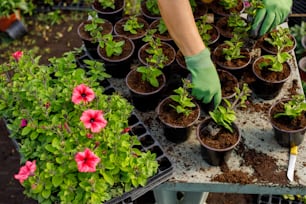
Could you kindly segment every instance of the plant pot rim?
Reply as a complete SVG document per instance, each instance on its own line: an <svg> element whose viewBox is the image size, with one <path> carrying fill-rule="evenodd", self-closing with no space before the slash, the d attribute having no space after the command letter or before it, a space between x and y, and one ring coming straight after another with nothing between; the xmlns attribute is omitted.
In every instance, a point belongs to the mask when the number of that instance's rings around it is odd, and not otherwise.
<svg viewBox="0 0 306 204"><path fill-rule="evenodd" d="M217 72L221 72L225 73L231 77L232 77L235 82L237 86L235 87L239 88L239 82L236 76L229 72L229 71L222 69L217 68ZM226 96L222 96L223 99L228 99L233 98L236 94L236 92L233 93L233 94ZM221 88L222 90L222 87Z"/></svg>
<svg viewBox="0 0 306 204"><path fill-rule="evenodd" d="M290 100L292 98L283 98L281 99L280 99L274 102L271 106L268 111L269 118L270 124L271 122L272 127L280 131L284 131L282 129L278 127L275 123L273 123L272 115L272 111L274 107L278 104L282 102L286 102ZM297 129L287 130L285 131L288 133L296 133L300 132L304 130L306 130L306 125L305 127Z"/></svg>
<svg viewBox="0 0 306 204"><path fill-rule="evenodd" d="M230 16L232 12L227 13L217 12L219 11L215 8L218 6L218 7L222 7L222 6L218 4L219 0L218 1L214 1L216 2L215 4L212 2L210 7L213 12L221 16ZM243 8L238 12L236 13L240 13L240 14L244 12L245 10L245 5L243 0L239 0L238 3L241 2L242 2Z"/></svg>
<svg viewBox="0 0 306 204"><path fill-rule="evenodd" d="M239 70L246 67L251 63L252 57L249 51L245 48L241 48L241 51L247 53L248 60L245 64L238 67L230 67L223 64L220 61L216 60L215 60L217 65L218 65L223 68L225 68L231 70ZM215 57L217 52L219 49L223 49L221 48L227 44L223 43L219 45L214 49L213 54Z"/></svg>
<svg viewBox="0 0 306 204"><path fill-rule="evenodd" d="M163 104L168 100L173 100L169 97L171 96L167 96L167 97L161 100L156 108L156 112L159 119L160 120L165 124L166 124L171 127L174 128L187 128L192 126L193 125L199 120L201 113L199 104L195 101L193 101L195 104L197 109L199 110L198 113L197 117L194 120L194 121L189 124L185 126L179 125L174 125L167 122L161 118L160 117L160 111Z"/></svg>
<svg viewBox="0 0 306 204"><path fill-rule="evenodd" d="M306 56L302 57L301 59L299 59L298 63L299 67L302 71L306 72Z"/></svg>
<svg viewBox="0 0 306 204"><path fill-rule="evenodd" d="M77 31L78 36L82 39L84 40L91 41L93 40L93 37L88 38L80 34L82 33L80 32L81 30L85 25L87 23L91 22L91 20L89 19L87 20L85 20L81 22L78 26ZM107 19L103 19L105 22L106 23L110 24L112 27L112 28L109 34L111 34L113 31L113 27L112 23L108 20ZM86 32L85 29L84 31Z"/></svg>
<svg viewBox="0 0 306 204"><path fill-rule="evenodd" d="M137 72L136 69L131 69L128 73L125 78L125 83L129 90L137 94L140 94L145 96L147 95L151 95L155 93L157 93L163 89L166 85L166 77L164 73L163 72L161 76L163 80L163 84L162 82L159 87L157 87L154 91L148 92L139 92L135 90L129 85L128 80L129 76L134 72Z"/></svg>
<svg viewBox="0 0 306 204"><path fill-rule="evenodd" d="M128 42L132 45L132 49L131 49L129 54L123 58L122 57L119 61L124 61L128 59L132 56L134 52L135 46L132 40L125 36L121 35L114 35L113 38L124 38L126 42ZM100 51L100 49L102 49L98 44L97 51L98 55L104 60L108 62L109 62L113 63L118 62L118 60L111 59L111 56L110 58L106 56L103 56Z"/></svg>
<svg viewBox="0 0 306 204"><path fill-rule="evenodd" d="M304 49L306 49L306 35L304 35L301 39L301 43Z"/></svg>
<svg viewBox="0 0 306 204"><path fill-rule="evenodd" d="M119 23L126 21L129 19L129 16L125 16L119 20L115 23L114 28L113 30L116 35L125 35L121 33L118 33L118 27ZM142 38L146 35L147 31L147 29L145 29L146 31L141 35L133 34L129 34L131 35L127 38L129 38L133 40L137 40ZM144 23L144 28L148 28L149 26L148 22L141 16L136 16L139 21L140 18L141 23Z"/></svg>
<svg viewBox="0 0 306 204"><path fill-rule="evenodd" d="M160 41L168 42L172 42L173 40L171 37L171 35L168 39L167 36L160 34L160 37L158 37L162 40ZM152 27L162 19L160 18L156 18L158 19L154 19L149 25L149 29L153 29L155 27ZM153 36L154 37L156 38L156 33L154 33Z"/></svg>
<svg viewBox="0 0 306 204"><path fill-rule="evenodd" d="M97 6L94 4L98 3L100 3L96 0L91 4L91 8L97 12L97 13L104 14L115 14L120 12L123 11L123 10L125 6L125 0L121 0L123 1L122 7L116 9L116 8L112 11L104 11L103 9L99 9L95 7Z"/></svg>
<svg viewBox="0 0 306 204"><path fill-rule="evenodd" d="M200 135L200 130L203 124L207 122L208 120L212 120L212 118L206 118L198 124L196 128L196 132L197 138L202 146L208 149L219 152L225 152L233 149L234 147L238 145L241 139L241 132L236 123L234 122L232 123L232 127L237 130L238 134L238 138L235 144L232 145L226 148L220 149L219 149L209 146L202 142Z"/></svg>
<svg viewBox="0 0 306 204"><path fill-rule="evenodd" d="M288 76L285 78L281 80L275 81L270 81L265 79L258 75L255 71L255 66L256 62L260 60L261 58L262 60L264 56L258 56L260 57L256 58L252 65L252 71L257 78L263 81L265 81L271 83L277 84L278 83L283 83L288 80L291 75L292 71L291 67L289 63L287 61L282 64L287 64L289 68L290 72Z"/></svg>
<svg viewBox="0 0 306 204"><path fill-rule="evenodd" d="M174 48L168 43L163 41L161 42L163 46L164 45L165 45L171 49L174 55L173 59L171 59L168 63L163 66L165 67L171 65L174 61L176 57L174 56L176 56L176 52ZM144 61L143 60L140 56L142 50L145 49L146 46L150 44L148 42L146 43L140 47L137 54L138 54L138 58L140 62L144 65L148 65L148 63Z"/></svg>

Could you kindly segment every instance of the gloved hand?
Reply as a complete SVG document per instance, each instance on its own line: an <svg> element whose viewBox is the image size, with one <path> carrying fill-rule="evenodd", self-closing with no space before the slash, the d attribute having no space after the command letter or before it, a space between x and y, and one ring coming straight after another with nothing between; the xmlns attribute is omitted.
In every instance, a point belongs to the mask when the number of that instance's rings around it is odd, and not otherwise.
<svg viewBox="0 0 306 204"><path fill-rule="evenodd" d="M193 89L192 87L192 94L196 99L200 100L205 104L209 103L213 101L215 109L220 103L222 98L221 86L218 74L216 69L211 59L210 55L210 51L206 48L197 54L192 56L185 57L187 68L191 73Z"/></svg>
<svg viewBox="0 0 306 204"><path fill-rule="evenodd" d="M257 37L262 35L276 27L278 25L284 22L291 10L292 4L292 0L262 0L263 4L264 4L264 8L259 9L256 14L255 18L252 25L251 34L252 36Z"/></svg>

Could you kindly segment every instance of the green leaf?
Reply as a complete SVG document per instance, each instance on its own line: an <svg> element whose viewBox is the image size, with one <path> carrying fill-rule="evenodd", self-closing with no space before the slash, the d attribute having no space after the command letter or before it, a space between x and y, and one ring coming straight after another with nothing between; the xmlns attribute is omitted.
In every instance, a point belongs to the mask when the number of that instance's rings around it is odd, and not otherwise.
<svg viewBox="0 0 306 204"><path fill-rule="evenodd" d="M110 184L110 185L114 185L114 179L112 175L110 174L107 173L109 172L102 172L102 174L106 182Z"/></svg>
<svg viewBox="0 0 306 204"><path fill-rule="evenodd" d="M27 126L23 128L21 134L21 135L25 136L23 135L26 135L30 133L32 129L28 126Z"/></svg>
<svg viewBox="0 0 306 204"><path fill-rule="evenodd" d="M56 187L60 185L61 185L62 181L63 183L63 179L62 175L56 175L52 177L52 184Z"/></svg>
<svg viewBox="0 0 306 204"><path fill-rule="evenodd" d="M42 192L42 197L46 199L48 199L51 194L51 190L49 189L44 189Z"/></svg>

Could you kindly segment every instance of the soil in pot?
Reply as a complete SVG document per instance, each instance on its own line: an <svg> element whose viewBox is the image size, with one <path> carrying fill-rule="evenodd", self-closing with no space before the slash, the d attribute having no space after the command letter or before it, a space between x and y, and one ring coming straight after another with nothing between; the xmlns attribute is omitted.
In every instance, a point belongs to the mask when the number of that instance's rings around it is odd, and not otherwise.
<svg viewBox="0 0 306 204"><path fill-rule="evenodd" d="M211 118L207 118L198 125L197 130L197 138L199 139L201 146L201 152L203 159L212 165L217 166L224 162L228 160L231 152L239 143L241 136L240 132L237 126L233 122L233 132L230 131L220 126L217 126L215 122Z"/></svg>
<svg viewBox="0 0 306 204"><path fill-rule="evenodd" d="M259 57L254 61L252 69L253 73L255 77L255 82L253 82L251 87L253 91L256 95L257 96L263 99L268 100L275 98L279 93L284 84L288 79L290 75L291 71L290 67L288 63L284 63L283 66L283 70L282 72L278 72L270 71L268 68L260 69L259 64L265 61L264 57Z"/></svg>
<svg viewBox="0 0 306 204"><path fill-rule="evenodd" d="M300 76L302 81L306 82L306 56L303 57L298 61L299 69Z"/></svg>
<svg viewBox="0 0 306 204"><path fill-rule="evenodd" d="M130 70L130 66L133 60L132 56L134 52L135 47L133 41L124 36L119 36L115 35L114 37L113 35L113 40L117 42L124 40L125 41L124 45L122 49L122 53L119 56L113 55L109 57L106 55L106 51L103 47L103 50L99 45L97 49L98 54L104 62L105 66L106 72L116 78L124 78Z"/></svg>
<svg viewBox="0 0 306 204"><path fill-rule="evenodd" d="M213 13L217 14L221 16L228 16L233 13L242 13L244 10L245 9L243 1L241 0L238 1L238 5L235 7L230 9L226 9L221 5L220 4L220 0L215 0L210 4L210 8L213 12Z"/></svg>
<svg viewBox="0 0 306 204"><path fill-rule="evenodd" d="M98 17L101 18L109 20L114 25L118 20L122 18L123 14L123 9L125 4L124 0L115 0L115 9L109 8L103 9L103 8L97 0L95 0L92 5L92 9L94 10L98 13Z"/></svg>
<svg viewBox="0 0 306 204"><path fill-rule="evenodd" d="M99 55L97 53L98 42L94 42L94 41L89 32L85 31L85 25L89 24L91 22L90 20L86 20L79 25L77 31L78 35L82 40L84 44L86 50L91 57L95 59L99 59ZM103 29L101 33L104 35L105 34L111 34L113 31L113 26L111 22L105 19L104 18L105 22L104 23L100 25Z"/></svg>
<svg viewBox="0 0 306 204"><path fill-rule="evenodd" d="M146 3L147 1L146 0L142 1L141 6L141 12L145 19L150 25L154 20L162 18L161 17L161 15L159 14L154 14L150 12L147 8Z"/></svg>
<svg viewBox="0 0 306 204"><path fill-rule="evenodd" d="M290 99L284 99L279 101L278 101L272 105L269 111L269 118L274 130L274 134L277 141L281 146L288 147L296 145L300 145L303 141L306 130L306 111L303 111L301 115L296 117L297 118L291 118L287 116L281 116L277 118L273 117L275 114L284 112L284 103L288 101Z"/></svg>
<svg viewBox="0 0 306 204"><path fill-rule="evenodd" d="M149 29L154 29L158 30L154 33L154 37L157 38L161 39L160 40L170 44L176 51L178 48L177 46L170 35L168 31L164 32L165 33L160 33L158 27L160 23L161 19L157 19L155 20L150 24Z"/></svg>
<svg viewBox="0 0 306 204"><path fill-rule="evenodd" d="M134 69L133 68L127 75L125 79L125 82L130 92L132 102L136 109L137 109L143 112L154 110L158 104L161 99L161 96L164 88L166 84L166 79L164 75L159 76L158 79L159 83L159 87L155 87L151 86L148 82L142 80L142 75Z"/></svg>
<svg viewBox="0 0 306 204"><path fill-rule="evenodd" d="M137 29L135 34L130 33L132 32L126 31L124 30L124 26L129 19L129 17L125 17L116 22L114 26L114 33L117 35L123 35L127 37L133 41L135 46L135 52L134 50L135 54L144 43L142 40L142 39L146 34L149 27L149 24L143 17L137 16L137 22L144 25L142 26L144 27Z"/></svg>
<svg viewBox="0 0 306 204"><path fill-rule="evenodd" d="M199 106L195 101L196 107L192 108L192 112L187 116L181 113L181 114L177 113L177 112L174 108L170 106L170 104L175 106L178 104L169 97L168 97L166 98L160 102L157 108L157 112L159 120L162 122L164 129L164 134L167 139L175 143L179 143L183 142L187 140L190 134L190 127L196 123L200 116L200 108Z"/></svg>
<svg viewBox="0 0 306 204"><path fill-rule="evenodd" d="M243 74L244 70L249 67L248 66L251 62L251 57L250 52L249 52L245 49L241 49L240 55L244 56L246 57L237 59L233 59L230 61L226 60L222 50L227 47L229 47L225 44L220 44L222 45L217 46L213 53L213 59L214 61L218 66L220 68L230 72L231 73L239 79L240 79Z"/></svg>

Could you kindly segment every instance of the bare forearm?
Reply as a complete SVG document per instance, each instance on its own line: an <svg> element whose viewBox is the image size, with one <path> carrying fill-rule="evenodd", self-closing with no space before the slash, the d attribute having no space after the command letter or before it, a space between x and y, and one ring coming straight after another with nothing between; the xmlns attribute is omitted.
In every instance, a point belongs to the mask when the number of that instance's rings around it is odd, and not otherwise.
<svg viewBox="0 0 306 204"><path fill-rule="evenodd" d="M199 34L189 2L189 0L158 0L159 7L163 20L164 20L170 34L173 39L185 57L186 56L190 56L194 55L198 53L205 48L205 46Z"/></svg>

